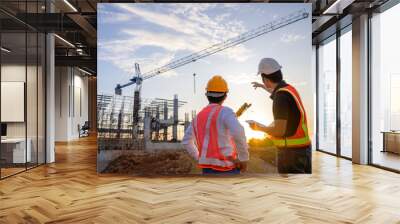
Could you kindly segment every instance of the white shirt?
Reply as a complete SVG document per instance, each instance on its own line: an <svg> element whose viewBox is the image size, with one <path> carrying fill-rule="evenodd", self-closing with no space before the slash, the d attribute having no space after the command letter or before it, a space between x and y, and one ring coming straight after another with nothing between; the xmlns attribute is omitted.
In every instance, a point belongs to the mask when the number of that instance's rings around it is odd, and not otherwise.
<svg viewBox="0 0 400 224"><path fill-rule="evenodd" d="M248 147L246 139L245 132L243 126L239 122L236 115L232 109L228 107L223 106L219 114L217 119L218 139L218 144L220 148L221 152L224 156L231 156L233 149L230 140L232 137L236 145L238 158L241 161L249 161L249 156ZM199 155L199 151L195 143L196 139L193 133L192 123L187 129L183 138L182 143L190 155L198 161ZM197 117L193 118L197 120Z"/></svg>

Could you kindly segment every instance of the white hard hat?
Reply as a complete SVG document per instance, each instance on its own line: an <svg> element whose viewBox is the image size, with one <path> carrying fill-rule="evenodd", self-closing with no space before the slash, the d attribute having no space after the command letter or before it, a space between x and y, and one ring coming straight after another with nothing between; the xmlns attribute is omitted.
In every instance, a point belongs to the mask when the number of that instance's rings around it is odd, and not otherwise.
<svg viewBox="0 0 400 224"><path fill-rule="evenodd" d="M258 71L257 75L261 74L265 74L268 75L273 73L276 72L282 68L282 67L275 59L271 58L262 58L259 64Z"/></svg>

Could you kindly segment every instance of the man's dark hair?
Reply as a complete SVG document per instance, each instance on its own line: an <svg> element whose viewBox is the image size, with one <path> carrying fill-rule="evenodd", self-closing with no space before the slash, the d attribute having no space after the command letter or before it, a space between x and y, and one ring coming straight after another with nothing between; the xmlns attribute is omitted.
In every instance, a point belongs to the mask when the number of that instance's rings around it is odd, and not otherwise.
<svg viewBox="0 0 400 224"><path fill-rule="evenodd" d="M278 83L282 81L283 79L282 73L281 70L279 70L271 74L267 75L263 73L261 74L262 78L267 79L274 83Z"/></svg>
<svg viewBox="0 0 400 224"><path fill-rule="evenodd" d="M223 96L219 97L217 97L207 96L207 98L210 104L211 103L219 103L223 101L227 96L226 92Z"/></svg>

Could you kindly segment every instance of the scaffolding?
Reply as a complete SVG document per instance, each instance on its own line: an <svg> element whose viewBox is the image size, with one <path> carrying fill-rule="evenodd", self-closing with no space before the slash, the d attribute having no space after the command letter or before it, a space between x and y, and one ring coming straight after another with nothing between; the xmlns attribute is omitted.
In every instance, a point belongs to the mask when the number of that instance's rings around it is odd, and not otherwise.
<svg viewBox="0 0 400 224"><path fill-rule="evenodd" d="M150 119L150 141L163 142L176 142L181 140L183 136L185 128L189 124L188 114L185 114L185 121L179 120L179 108L188 102L178 100L177 94L172 100L159 98L153 99L142 99L139 105L135 106L138 101L135 97L115 95L99 94L97 98L98 137L102 146L120 146L123 148L136 148L140 149L144 147L144 130L145 126L144 123L146 118Z"/></svg>
<svg viewBox="0 0 400 224"><path fill-rule="evenodd" d="M144 109L145 113L145 117L149 117L151 122L150 127L151 128L150 139L153 141L176 142L182 139L185 128L185 124L187 123L187 120L183 121L179 120L179 108L188 103L184 101L179 101L177 95L175 95L173 100L158 98L151 101Z"/></svg>
<svg viewBox="0 0 400 224"><path fill-rule="evenodd" d="M97 98L98 136L98 137L103 138L133 138L133 106L134 98L128 96L98 95Z"/></svg>

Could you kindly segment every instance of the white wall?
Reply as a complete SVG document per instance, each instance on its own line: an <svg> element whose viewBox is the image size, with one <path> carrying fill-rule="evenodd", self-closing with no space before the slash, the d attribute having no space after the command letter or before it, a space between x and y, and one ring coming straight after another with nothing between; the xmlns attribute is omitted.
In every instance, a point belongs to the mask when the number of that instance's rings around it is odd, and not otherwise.
<svg viewBox="0 0 400 224"><path fill-rule="evenodd" d="M74 84L73 82L74 88L74 96L71 96L74 100L73 104L74 108L72 108L71 131L71 135L75 138L79 137L79 134L77 126L79 125L81 126L86 122L84 121L88 121L88 78L80 75L76 75L76 73L75 72L74 78ZM74 71L76 72L77 70Z"/></svg>
<svg viewBox="0 0 400 224"><path fill-rule="evenodd" d="M55 87L56 85L55 98L55 141L70 141L79 138L78 125L83 125L85 121L88 121L88 78L82 75L85 75L75 68L69 67L56 67L56 80Z"/></svg>
<svg viewBox="0 0 400 224"><path fill-rule="evenodd" d="M56 67L55 70L55 141L64 141L68 140L68 132L69 132L68 128L69 106L69 102L68 104L69 99L68 90L70 82L69 80L70 78L68 74L68 67Z"/></svg>

